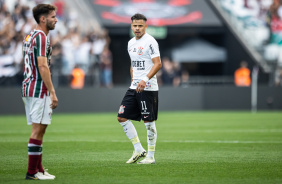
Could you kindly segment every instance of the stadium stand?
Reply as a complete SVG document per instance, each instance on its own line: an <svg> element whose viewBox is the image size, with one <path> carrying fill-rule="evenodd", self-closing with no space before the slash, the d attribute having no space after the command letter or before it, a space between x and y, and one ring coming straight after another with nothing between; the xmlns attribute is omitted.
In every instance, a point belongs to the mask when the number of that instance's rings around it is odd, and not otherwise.
<svg viewBox="0 0 282 184"><path fill-rule="evenodd" d="M50 33L51 44L53 45L53 57L51 65L52 69L52 76L55 86L69 86L71 73L75 65L76 65L83 69L86 74L86 79L85 84L91 86L96 85L100 85L99 75L100 69L100 56L106 47L108 47L110 40L106 31L101 29L101 26L91 17L86 18L89 13L85 13L87 8L83 2L58 0L52 1L12 1L2 0L0 6L0 21L1 19L0 28L0 85L3 86L13 86L21 84L23 68L23 61L21 48L22 46L22 37L35 27L35 22L33 19L31 9L37 3L54 3L58 8L57 16L59 20L54 31Z"/></svg>
<svg viewBox="0 0 282 184"><path fill-rule="evenodd" d="M59 20L56 26L56 30L50 33L51 42L53 46L52 65L52 76L55 86L67 87L71 85L71 74L74 67L77 66L85 71L85 82L84 86L89 87L97 86L112 87L115 82L119 84L124 84L128 81L119 82L119 78L114 81L111 79L120 75L123 77L123 70L120 74L116 74L118 61L112 58L117 55L112 52L119 52L115 49L120 47L119 43L114 43L118 46L110 46L113 35L113 31L109 32L105 29L106 26L102 24L93 7L93 1L38 0L34 1L28 0L0 0L0 86L17 86L21 85L23 64L22 60L21 47L22 38L29 30L34 28L35 23L32 17L31 9L37 3L54 3L58 8L57 16ZM281 15L282 10L281 1L274 0L210 0L212 6L230 28L232 32L252 57L264 71L270 75L272 79L272 84L281 85L282 72L281 39ZM158 74L159 81L160 85L178 86L201 85L226 84L234 84L234 79L232 74L225 75L226 72L220 72L210 75L208 74L202 75L203 72L195 72L178 61L169 61L175 70L169 76L176 76L169 82L166 70L166 64ZM121 41L128 40L128 36L124 37L121 32L115 31ZM111 62L106 65L100 60L101 56L103 61ZM193 26L188 29L193 31L189 35L194 35ZM167 45L170 43L159 42L163 45ZM273 15L277 15L280 19L275 19ZM239 67L239 64L233 63L234 66ZM224 53L222 58L226 58L226 53ZM217 64L223 68L224 64ZM212 30L212 26L207 27ZM182 30L177 28L177 32Z"/></svg>
<svg viewBox="0 0 282 184"><path fill-rule="evenodd" d="M257 62L263 69L266 73L270 73L272 79L272 84L280 85L280 77L282 62L281 54L282 34L282 1L276 0L238 0L234 1L230 0L211 0L214 6L222 16L228 26L232 29L234 33L241 42L250 53Z"/></svg>

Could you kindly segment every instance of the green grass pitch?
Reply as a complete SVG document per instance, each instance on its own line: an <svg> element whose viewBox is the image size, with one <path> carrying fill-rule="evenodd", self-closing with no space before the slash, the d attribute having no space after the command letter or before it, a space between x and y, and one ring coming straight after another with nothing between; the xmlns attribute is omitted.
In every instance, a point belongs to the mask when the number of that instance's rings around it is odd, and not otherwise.
<svg viewBox="0 0 282 184"><path fill-rule="evenodd" d="M197 184L213 183L218 184L275 184L282 183L282 112L259 112L255 114L248 112L190 112L160 112L156 124L158 135L155 157L156 161L155 165L126 164L127 159L131 157L133 146L124 133L122 128L116 120L116 113L70 114L58 114L54 113L52 123L47 129L43 144L43 164L51 174L56 175L56 179L52 181L40 181L40 183L101 183L105 184L118 183L123 184L132 183L136 184L140 183L145 184L151 183L178 184L182 183ZM9 116L1 116L0 117L0 183L30 183L35 181L24 181L27 168L27 144L31 130L31 126L27 126L25 116L21 115ZM146 130L142 122L134 122L142 145L147 149Z"/></svg>

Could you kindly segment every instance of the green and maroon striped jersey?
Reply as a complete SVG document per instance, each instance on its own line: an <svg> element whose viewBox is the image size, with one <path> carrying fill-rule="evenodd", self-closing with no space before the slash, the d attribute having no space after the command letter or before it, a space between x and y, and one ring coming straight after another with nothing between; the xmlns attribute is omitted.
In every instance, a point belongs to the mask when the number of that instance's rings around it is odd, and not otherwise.
<svg viewBox="0 0 282 184"><path fill-rule="evenodd" d="M28 35L27 35L23 41L23 48L24 64L25 68L24 73L24 79L22 83L22 96L25 97L32 97L43 98L45 94L47 96L48 92L47 88L44 83L39 72L38 66L38 62L37 57L42 56L48 57L47 58L47 63L50 69L50 63L52 51L52 47L51 47L49 38L47 37L43 31L39 30L34 30Z"/></svg>

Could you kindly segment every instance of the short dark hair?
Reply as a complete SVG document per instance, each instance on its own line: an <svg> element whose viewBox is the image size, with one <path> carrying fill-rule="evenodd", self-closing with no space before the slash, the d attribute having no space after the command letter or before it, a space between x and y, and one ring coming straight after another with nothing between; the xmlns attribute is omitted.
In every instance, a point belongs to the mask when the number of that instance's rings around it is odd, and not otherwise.
<svg viewBox="0 0 282 184"><path fill-rule="evenodd" d="M57 7L53 5L49 4L39 4L32 9L33 13L33 16L35 20L39 25L40 21L40 17L43 16L41 15L46 16L53 11L56 11L57 9Z"/></svg>
<svg viewBox="0 0 282 184"><path fill-rule="evenodd" d="M132 23L134 19L135 20L144 20L146 23L147 19L143 14L137 13L131 17Z"/></svg>

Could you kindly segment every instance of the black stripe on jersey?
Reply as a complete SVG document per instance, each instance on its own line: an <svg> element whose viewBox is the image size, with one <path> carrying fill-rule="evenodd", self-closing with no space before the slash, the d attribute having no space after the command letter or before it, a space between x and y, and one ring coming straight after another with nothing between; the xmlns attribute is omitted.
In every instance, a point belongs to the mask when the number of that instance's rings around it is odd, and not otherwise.
<svg viewBox="0 0 282 184"><path fill-rule="evenodd" d="M152 46L152 45L151 43L149 47L151 50L151 55L155 54L154 50Z"/></svg>

